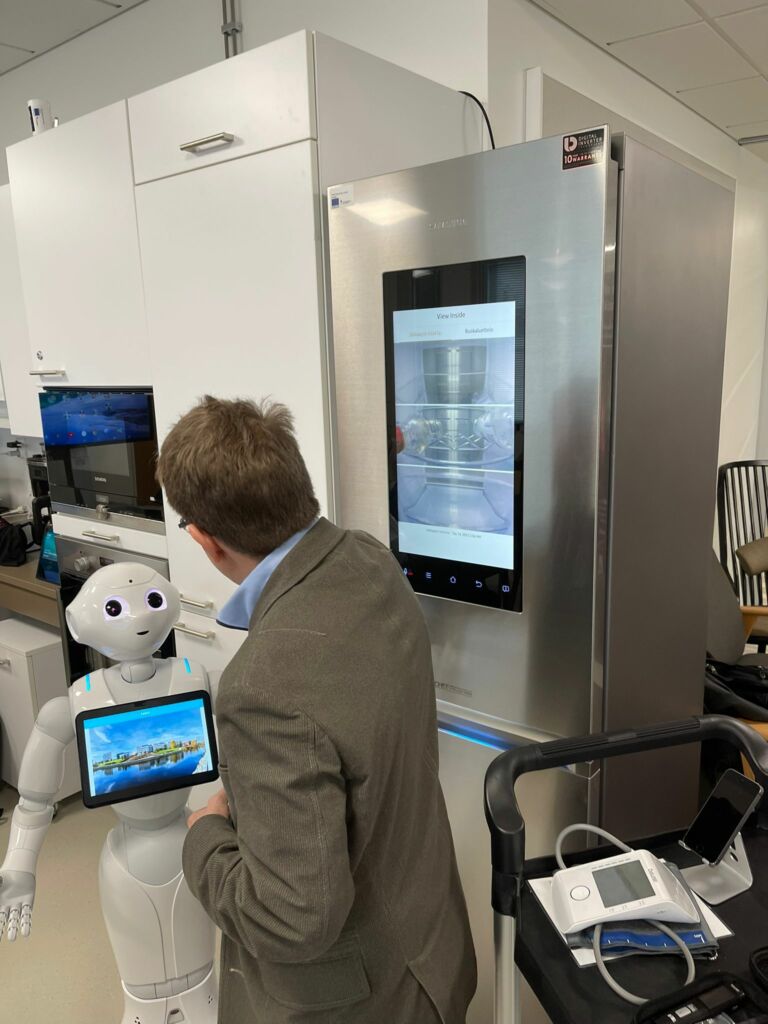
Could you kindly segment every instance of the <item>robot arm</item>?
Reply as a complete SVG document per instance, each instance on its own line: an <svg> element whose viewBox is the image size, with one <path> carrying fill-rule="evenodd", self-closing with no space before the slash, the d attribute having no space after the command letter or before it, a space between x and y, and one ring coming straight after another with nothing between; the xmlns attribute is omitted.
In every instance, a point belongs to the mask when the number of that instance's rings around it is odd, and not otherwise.
<svg viewBox="0 0 768 1024"><path fill-rule="evenodd" d="M14 941L19 931L25 937L29 934L35 889L35 873L39 852L53 816L54 800L64 778L66 748L74 736L69 700L62 696L49 701L41 710L23 755L19 780L20 799L12 818L8 850L0 871L0 940L7 922L8 939Z"/></svg>

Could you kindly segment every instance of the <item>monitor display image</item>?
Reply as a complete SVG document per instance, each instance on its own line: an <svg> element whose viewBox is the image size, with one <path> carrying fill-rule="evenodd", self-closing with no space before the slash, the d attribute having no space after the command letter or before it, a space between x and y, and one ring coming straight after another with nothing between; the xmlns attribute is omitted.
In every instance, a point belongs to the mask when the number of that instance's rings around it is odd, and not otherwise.
<svg viewBox="0 0 768 1024"><path fill-rule="evenodd" d="M396 272L384 275L388 416L391 545L413 587L419 592L517 611L521 609L523 384L525 313L525 258L514 258Z"/></svg>
<svg viewBox="0 0 768 1024"><path fill-rule="evenodd" d="M147 391L118 391L63 389L50 389L39 394L44 438L47 447L65 447L151 440L155 434L151 393Z"/></svg>
<svg viewBox="0 0 768 1024"><path fill-rule="evenodd" d="M78 716L78 734L84 800L90 807L211 781L217 774L217 759L208 695L201 692L84 713Z"/></svg>

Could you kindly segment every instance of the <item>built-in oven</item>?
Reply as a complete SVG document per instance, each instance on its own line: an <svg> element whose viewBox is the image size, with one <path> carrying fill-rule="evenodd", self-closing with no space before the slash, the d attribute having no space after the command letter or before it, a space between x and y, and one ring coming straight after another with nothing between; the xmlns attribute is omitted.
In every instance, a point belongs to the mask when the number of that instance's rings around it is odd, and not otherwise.
<svg viewBox="0 0 768 1024"><path fill-rule="evenodd" d="M87 516L123 515L163 521L162 491L155 477L157 438L152 390L147 388L92 388L50 387L39 394L50 491L53 508Z"/></svg>
<svg viewBox="0 0 768 1024"><path fill-rule="evenodd" d="M101 567L121 562L139 562L146 565L167 579L169 575L169 567L166 559L135 552L118 550L107 546L57 535L55 539L60 581L62 603L65 608L72 602L87 579ZM67 632L69 672L71 682L87 673L107 666L113 663L98 651L79 643ZM171 633L157 653L161 657L175 657L175 634Z"/></svg>

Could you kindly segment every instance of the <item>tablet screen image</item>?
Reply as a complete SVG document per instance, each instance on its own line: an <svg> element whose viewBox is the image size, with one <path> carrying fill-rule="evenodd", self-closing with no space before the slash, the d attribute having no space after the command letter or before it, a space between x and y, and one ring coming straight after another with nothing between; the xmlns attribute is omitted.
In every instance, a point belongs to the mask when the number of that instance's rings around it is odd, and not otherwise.
<svg viewBox="0 0 768 1024"><path fill-rule="evenodd" d="M202 692L148 701L85 713L78 716L78 732L84 800L88 806L97 806L212 781L217 777L217 757L208 694Z"/></svg>

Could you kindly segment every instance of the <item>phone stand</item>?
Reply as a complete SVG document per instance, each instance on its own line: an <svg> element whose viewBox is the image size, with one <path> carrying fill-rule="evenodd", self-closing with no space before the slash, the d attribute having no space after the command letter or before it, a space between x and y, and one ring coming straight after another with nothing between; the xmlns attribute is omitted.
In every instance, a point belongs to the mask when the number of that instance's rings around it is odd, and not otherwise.
<svg viewBox="0 0 768 1024"><path fill-rule="evenodd" d="M703 864L682 869L681 873L686 882L693 891L711 905L717 905L747 890L752 886L753 877L740 831L729 847L720 863L714 866Z"/></svg>

